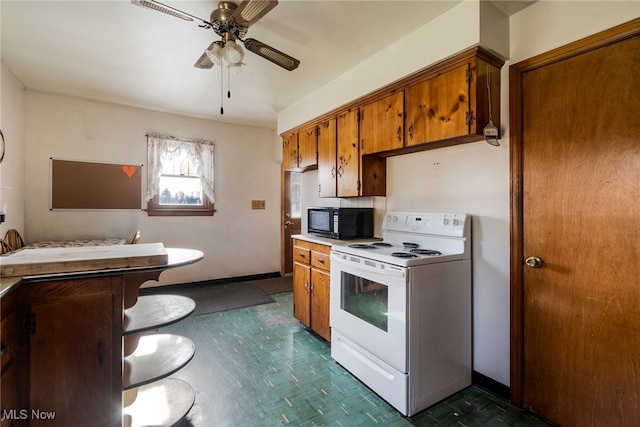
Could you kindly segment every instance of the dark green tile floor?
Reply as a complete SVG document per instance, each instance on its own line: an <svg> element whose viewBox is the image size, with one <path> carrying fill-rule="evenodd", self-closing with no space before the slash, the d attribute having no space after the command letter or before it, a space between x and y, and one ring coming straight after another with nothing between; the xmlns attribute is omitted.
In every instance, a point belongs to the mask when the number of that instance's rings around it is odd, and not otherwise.
<svg viewBox="0 0 640 427"><path fill-rule="evenodd" d="M225 426L375 426L548 426L529 414L512 407L505 401L474 386L468 388L410 418L403 416L331 359L329 345L304 329L292 316L292 293L287 292L272 296L276 302L257 306L210 314L190 317L160 331L178 333L191 338L196 343L196 354L191 362L172 376L188 381L196 391L196 402L182 425L198 427Z"/></svg>

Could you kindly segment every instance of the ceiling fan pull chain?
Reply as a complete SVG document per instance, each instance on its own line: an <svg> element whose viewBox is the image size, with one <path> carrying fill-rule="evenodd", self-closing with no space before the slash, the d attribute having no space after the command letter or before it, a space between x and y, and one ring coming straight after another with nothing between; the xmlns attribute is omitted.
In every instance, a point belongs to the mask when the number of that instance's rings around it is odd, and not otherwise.
<svg viewBox="0 0 640 427"><path fill-rule="evenodd" d="M229 67L227 71L228 81L228 86L227 97L230 98L231 98L230 83L230 70Z"/></svg>
<svg viewBox="0 0 640 427"><path fill-rule="evenodd" d="M220 114L222 115L224 114L223 103L223 68L225 68L221 66L220 69Z"/></svg>

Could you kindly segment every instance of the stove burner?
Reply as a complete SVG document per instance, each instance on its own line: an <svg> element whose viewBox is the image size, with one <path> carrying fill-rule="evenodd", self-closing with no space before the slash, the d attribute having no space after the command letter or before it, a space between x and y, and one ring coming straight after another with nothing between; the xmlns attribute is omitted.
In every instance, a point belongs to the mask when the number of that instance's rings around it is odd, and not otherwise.
<svg viewBox="0 0 640 427"><path fill-rule="evenodd" d="M393 246L392 244L384 242L376 242L371 245L378 247L389 247Z"/></svg>
<svg viewBox="0 0 640 427"><path fill-rule="evenodd" d="M413 249L409 252L421 255L441 255L441 252L435 250L427 249Z"/></svg>
<svg viewBox="0 0 640 427"><path fill-rule="evenodd" d="M362 249L366 249L368 250L373 249L377 249L377 247L371 244L357 243L353 243L355 244L350 244L347 246L351 248Z"/></svg>
<svg viewBox="0 0 640 427"><path fill-rule="evenodd" d="M419 246L419 244L411 242L403 242L402 244L404 248L418 248Z"/></svg>
<svg viewBox="0 0 640 427"><path fill-rule="evenodd" d="M412 253L404 252L395 252L391 253L391 256L401 258L417 258L417 255Z"/></svg>

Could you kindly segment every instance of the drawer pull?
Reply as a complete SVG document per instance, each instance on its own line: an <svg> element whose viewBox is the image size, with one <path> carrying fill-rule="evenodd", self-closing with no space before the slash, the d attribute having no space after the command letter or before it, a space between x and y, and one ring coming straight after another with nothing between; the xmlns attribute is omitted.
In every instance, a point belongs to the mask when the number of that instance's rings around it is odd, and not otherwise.
<svg viewBox="0 0 640 427"><path fill-rule="evenodd" d="M323 264L325 264L325 260L323 259L318 259L318 263Z"/></svg>

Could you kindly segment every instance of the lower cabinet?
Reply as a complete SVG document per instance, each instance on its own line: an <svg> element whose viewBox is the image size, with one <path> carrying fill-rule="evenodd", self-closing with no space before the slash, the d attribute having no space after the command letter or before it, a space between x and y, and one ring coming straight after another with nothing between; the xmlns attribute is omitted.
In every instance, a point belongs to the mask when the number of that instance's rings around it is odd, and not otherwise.
<svg viewBox="0 0 640 427"><path fill-rule="evenodd" d="M302 324L326 340L331 341L329 310L329 301L330 263L329 258L330 246L298 239L293 239L293 257L294 261L293 284L293 293L294 317L299 320Z"/></svg>
<svg viewBox="0 0 640 427"><path fill-rule="evenodd" d="M25 338L28 343L28 413L17 414L32 426L69 426L73 425L116 426L121 425L121 417L114 402L120 402L121 390L121 349L119 332L123 310L121 305L122 287L121 276L62 280L23 285L25 306Z"/></svg>

